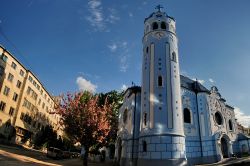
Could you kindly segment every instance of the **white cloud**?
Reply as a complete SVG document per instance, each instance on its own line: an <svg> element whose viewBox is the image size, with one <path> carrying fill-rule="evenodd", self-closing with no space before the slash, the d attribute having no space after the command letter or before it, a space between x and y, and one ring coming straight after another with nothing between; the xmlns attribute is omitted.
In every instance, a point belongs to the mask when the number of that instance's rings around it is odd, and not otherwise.
<svg viewBox="0 0 250 166"><path fill-rule="evenodd" d="M90 16L87 16L86 18L90 23L91 25L99 30L103 30L105 27L105 25L103 15L103 9L101 5L101 1L99 0L90 0L88 3L88 5L89 9L88 9L90 13Z"/></svg>
<svg viewBox="0 0 250 166"><path fill-rule="evenodd" d="M122 72L126 72L128 68L128 61L127 63L128 59L128 55L124 55L120 56L120 71Z"/></svg>
<svg viewBox="0 0 250 166"><path fill-rule="evenodd" d="M110 14L109 15L106 20L108 22L114 24L112 23L116 23L115 22L120 20L120 18L117 14L117 11L113 8L109 8L108 10Z"/></svg>
<svg viewBox="0 0 250 166"><path fill-rule="evenodd" d="M120 20L120 18L117 14L117 12L115 9L111 8L106 9L106 10L103 7L101 0L91 0L88 2L88 6L89 16L88 14L85 18L90 24L94 29L96 31L104 31L109 32L109 30L107 28L107 23L111 23L113 24L119 20ZM80 11L80 12L78 13L82 15L86 13L84 13Z"/></svg>
<svg viewBox="0 0 250 166"><path fill-rule="evenodd" d="M128 86L124 84L121 86L121 90L124 91L128 88Z"/></svg>
<svg viewBox="0 0 250 166"><path fill-rule="evenodd" d="M234 112L235 112L235 116L237 120L241 125L245 127L249 127L250 125L250 116L249 115L245 115L240 109L241 108L235 107Z"/></svg>
<svg viewBox="0 0 250 166"><path fill-rule="evenodd" d="M88 91L93 93L96 92L97 87L98 86L94 84L87 80L81 76L79 76L78 78L77 76L76 82L80 91Z"/></svg>
<svg viewBox="0 0 250 166"><path fill-rule="evenodd" d="M111 52L118 56L119 60L119 65L121 73L122 72L126 72L129 66L129 65L128 61L130 56L130 51L128 47L128 42L124 41L120 41L118 42L114 42L107 46Z"/></svg>
<svg viewBox="0 0 250 166"><path fill-rule="evenodd" d="M205 82L205 80L198 80L200 79L197 80L200 84L204 84ZM197 78L192 78L193 81L196 81L196 79ZM188 76L187 75L187 77L188 77ZM189 76L189 78L190 78L190 77Z"/></svg>
<svg viewBox="0 0 250 166"><path fill-rule="evenodd" d="M209 78L209 82L211 83L215 83L215 81L211 78Z"/></svg>
<svg viewBox="0 0 250 166"><path fill-rule="evenodd" d="M114 43L110 45L108 45L108 49L109 48L111 52L115 52L117 49L117 45L118 44Z"/></svg>
<svg viewBox="0 0 250 166"><path fill-rule="evenodd" d="M128 13L129 17L133 17L133 13L131 12Z"/></svg>

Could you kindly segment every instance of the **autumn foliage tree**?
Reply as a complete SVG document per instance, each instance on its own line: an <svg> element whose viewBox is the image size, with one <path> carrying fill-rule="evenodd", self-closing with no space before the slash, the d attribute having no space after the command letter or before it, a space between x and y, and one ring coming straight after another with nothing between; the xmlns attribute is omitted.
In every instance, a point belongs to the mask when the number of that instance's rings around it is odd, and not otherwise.
<svg viewBox="0 0 250 166"><path fill-rule="evenodd" d="M88 92L79 92L74 94L68 94L62 97L62 100L59 104L57 109L55 113L60 114L61 116L61 122L64 127L64 131L70 138L74 142L80 142L82 146L84 146L86 152L84 158L84 165L87 165L88 154L89 152L89 148L97 143L102 144L106 143L106 136L108 136L111 128L110 125L110 119L109 117L111 113L112 108L111 104L108 103L106 98L103 104L100 104L98 95L94 95Z"/></svg>

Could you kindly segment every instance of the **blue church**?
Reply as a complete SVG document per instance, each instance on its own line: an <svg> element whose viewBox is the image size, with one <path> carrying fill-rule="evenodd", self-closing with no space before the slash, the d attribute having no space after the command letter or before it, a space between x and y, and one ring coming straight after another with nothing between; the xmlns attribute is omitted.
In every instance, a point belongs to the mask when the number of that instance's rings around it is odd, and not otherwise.
<svg viewBox="0 0 250 166"><path fill-rule="evenodd" d="M234 111L233 107L229 105L219 92L219 90L214 86L210 89L208 89L198 82L184 76L180 75L179 65L178 40L176 33L176 23L174 18L166 14L159 6L155 12L145 19L144 24L143 48L142 69L142 83L141 87L135 86L128 88L124 94L124 102L119 111L119 125L118 138L116 144L116 148L115 157L120 166L152 166L175 165L189 165L218 162L235 154L240 155L249 153L250 138L238 132Z"/></svg>

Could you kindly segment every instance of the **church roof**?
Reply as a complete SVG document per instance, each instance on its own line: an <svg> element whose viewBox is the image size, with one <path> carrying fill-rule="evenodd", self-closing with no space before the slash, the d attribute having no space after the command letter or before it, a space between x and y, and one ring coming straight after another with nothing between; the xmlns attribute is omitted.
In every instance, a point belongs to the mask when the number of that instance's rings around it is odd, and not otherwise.
<svg viewBox="0 0 250 166"><path fill-rule="evenodd" d="M128 94L129 97L132 93L136 93L139 92L140 94L141 90L141 87L139 86L134 86L127 88L127 90L123 93L125 94L129 93Z"/></svg>
<svg viewBox="0 0 250 166"><path fill-rule="evenodd" d="M200 83L197 81L195 81L185 76L181 75L180 76L180 80L182 89L183 88L185 88L191 91L196 92L203 92L210 93L210 91ZM133 93L137 92L141 92L141 87L139 86L131 86L133 87L129 87L124 93L125 94L128 92Z"/></svg>
<svg viewBox="0 0 250 166"><path fill-rule="evenodd" d="M195 92L205 92L210 93L210 91L200 83L197 81L195 81L185 76L181 75L180 76L181 87L182 87Z"/></svg>

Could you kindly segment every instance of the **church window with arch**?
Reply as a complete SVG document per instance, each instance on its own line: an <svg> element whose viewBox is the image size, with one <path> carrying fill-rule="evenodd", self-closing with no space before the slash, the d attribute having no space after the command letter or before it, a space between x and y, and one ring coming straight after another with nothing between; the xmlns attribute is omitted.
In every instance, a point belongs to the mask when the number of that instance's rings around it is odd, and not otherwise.
<svg viewBox="0 0 250 166"><path fill-rule="evenodd" d="M175 62L177 62L177 60L176 53L174 52L172 52L171 60Z"/></svg>
<svg viewBox="0 0 250 166"><path fill-rule="evenodd" d="M191 113L189 109L188 108L184 108L184 123L191 123Z"/></svg>
<svg viewBox="0 0 250 166"><path fill-rule="evenodd" d="M147 143L148 142L144 141L142 143L143 148L143 152L147 152Z"/></svg>
<svg viewBox="0 0 250 166"><path fill-rule="evenodd" d="M163 80L162 76L158 76L158 86L161 87L163 86Z"/></svg>
<svg viewBox="0 0 250 166"><path fill-rule="evenodd" d="M143 119L144 125L145 127L147 124L147 113L144 113Z"/></svg>
<svg viewBox="0 0 250 166"><path fill-rule="evenodd" d="M155 21L152 25L152 29L154 30L158 29L158 23L156 22Z"/></svg>
<svg viewBox="0 0 250 166"><path fill-rule="evenodd" d="M231 120L228 121L229 125L229 130L231 130L232 132L233 128L233 125Z"/></svg>
<svg viewBox="0 0 250 166"><path fill-rule="evenodd" d="M128 109L125 109L124 113L123 114L123 123L125 124L127 122L128 116Z"/></svg>
<svg viewBox="0 0 250 166"><path fill-rule="evenodd" d="M218 125L222 125L223 121L223 119L221 113L217 112L216 112L214 116L215 116L215 120Z"/></svg>
<svg viewBox="0 0 250 166"><path fill-rule="evenodd" d="M166 29L166 23L165 22L161 22L161 29L165 29L164 30Z"/></svg>

